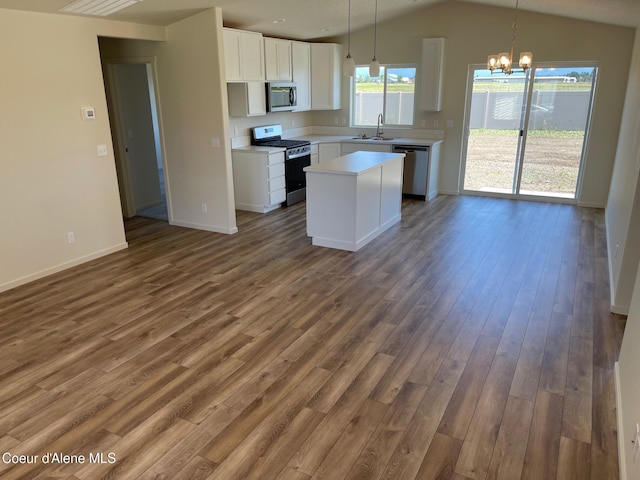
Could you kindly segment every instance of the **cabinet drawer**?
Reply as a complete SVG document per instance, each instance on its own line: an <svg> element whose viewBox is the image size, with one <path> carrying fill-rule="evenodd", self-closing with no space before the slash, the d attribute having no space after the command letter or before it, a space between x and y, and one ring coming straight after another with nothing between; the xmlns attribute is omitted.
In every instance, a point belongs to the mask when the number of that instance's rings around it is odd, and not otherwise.
<svg viewBox="0 0 640 480"><path fill-rule="evenodd" d="M269 179L268 183L269 187L269 192L273 192L280 189L284 189L286 185L285 178L284 176L280 176L280 177Z"/></svg>
<svg viewBox="0 0 640 480"><path fill-rule="evenodd" d="M270 165L268 168L268 176L270 179L283 176L285 175L285 168L284 163L280 163L278 164Z"/></svg>
<svg viewBox="0 0 640 480"><path fill-rule="evenodd" d="M286 192L284 188L283 189L275 191L269 194L269 205L272 205L284 202L286 199Z"/></svg>
<svg viewBox="0 0 640 480"><path fill-rule="evenodd" d="M268 157L268 164L269 166L274 165L280 163L284 164L284 152L280 152L278 153L270 154Z"/></svg>

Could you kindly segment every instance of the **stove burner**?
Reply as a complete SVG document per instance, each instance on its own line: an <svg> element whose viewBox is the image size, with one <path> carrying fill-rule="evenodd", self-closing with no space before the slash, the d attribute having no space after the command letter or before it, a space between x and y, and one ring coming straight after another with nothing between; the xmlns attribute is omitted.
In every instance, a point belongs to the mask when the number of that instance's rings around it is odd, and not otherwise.
<svg viewBox="0 0 640 480"><path fill-rule="evenodd" d="M307 141L295 140L289 140L277 139L273 140L255 141L255 144L261 146L266 146L286 148L293 148L301 146L309 145L311 143Z"/></svg>

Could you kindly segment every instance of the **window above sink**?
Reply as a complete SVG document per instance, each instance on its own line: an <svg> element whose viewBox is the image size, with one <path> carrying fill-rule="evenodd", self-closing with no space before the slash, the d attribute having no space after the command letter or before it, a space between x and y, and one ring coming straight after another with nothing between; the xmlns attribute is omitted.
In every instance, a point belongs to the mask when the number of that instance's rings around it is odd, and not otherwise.
<svg viewBox="0 0 640 480"><path fill-rule="evenodd" d="M391 65L381 66L379 77L373 78L369 77L369 67L357 65L353 79L353 109L351 113L351 126L356 127L377 127L378 114L382 113L384 120L384 126L413 126L415 95L416 65ZM381 138L385 140L390 138Z"/></svg>

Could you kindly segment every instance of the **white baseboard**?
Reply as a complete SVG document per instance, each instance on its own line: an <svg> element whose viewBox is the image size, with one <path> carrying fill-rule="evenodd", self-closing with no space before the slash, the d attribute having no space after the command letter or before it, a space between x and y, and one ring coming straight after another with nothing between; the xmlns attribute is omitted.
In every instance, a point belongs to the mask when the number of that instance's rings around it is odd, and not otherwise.
<svg viewBox="0 0 640 480"><path fill-rule="evenodd" d="M234 234L238 232L238 228L236 227L231 228L206 225L188 222L174 221L170 224L172 225L181 227L207 231L216 233L229 234Z"/></svg>
<svg viewBox="0 0 640 480"><path fill-rule="evenodd" d="M615 395L616 393L616 410L617 430L619 474L621 480L627 480L626 465L625 460L626 458L624 440L625 438L622 419L621 388L620 383L619 362L615 362L614 367Z"/></svg>
<svg viewBox="0 0 640 480"><path fill-rule="evenodd" d="M124 242L115 246L66 262L57 265L20 278L0 285L0 292L7 291L17 287L51 275L76 266L93 260L116 252L128 248L128 242Z"/></svg>
<svg viewBox="0 0 640 480"><path fill-rule="evenodd" d="M578 201L576 205L580 207L591 208L603 209L607 206L606 205L599 203L593 203Z"/></svg>
<svg viewBox="0 0 640 480"><path fill-rule="evenodd" d="M447 195L451 195L458 196L460 195L460 191L456 190L446 190L438 189L438 193L440 194Z"/></svg>
<svg viewBox="0 0 640 480"><path fill-rule="evenodd" d="M610 306L610 311L613 313L623 315L628 315L629 313L629 306L624 306L612 304Z"/></svg>

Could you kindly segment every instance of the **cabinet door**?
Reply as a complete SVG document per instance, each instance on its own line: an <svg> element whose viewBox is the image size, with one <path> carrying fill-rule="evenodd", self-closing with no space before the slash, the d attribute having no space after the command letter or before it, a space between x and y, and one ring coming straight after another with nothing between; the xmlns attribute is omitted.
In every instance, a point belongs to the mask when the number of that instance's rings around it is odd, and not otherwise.
<svg viewBox="0 0 640 480"><path fill-rule="evenodd" d="M243 32L241 38L241 54L243 77L244 81L264 81L265 77L264 60L264 47L263 38L261 34L250 32Z"/></svg>
<svg viewBox="0 0 640 480"><path fill-rule="evenodd" d="M337 158L341 156L341 143L323 143L319 145L319 161L320 163L324 161L330 160L334 158Z"/></svg>
<svg viewBox="0 0 640 480"><path fill-rule="evenodd" d="M297 104L296 111L305 111L311 109L311 61L310 44L302 42L292 42L291 46L292 50L292 80L297 84Z"/></svg>
<svg viewBox="0 0 640 480"><path fill-rule="evenodd" d="M229 83L227 86L229 105L229 112L230 116L237 117L255 116L266 115L266 98L264 82L244 82L242 83Z"/></svg>
<svg viewBox="0 0 640 480"><path fill-rule="evenodd" d="M240 32L230 29L224 29L224 44L225 58L226 78L227 82L234 81L242 81L241 56L241 49Z"/></svg>
<svg viewBox="0 0 640 480"><path fill-rule="evenodd" d="M422 40L422 55L420 109L426 111L442 111L442 92L446 42L444 38L429 38Z"/></svg>
<svg viewBox="0 0 640 480"><path fill-rule="evenodd" d="M391 152L392 146L388 144L356 142L351 143L347 142L343 142L341 147L341 151L342 155L344 155L358 151L383 152Z"/></svg>
<svg viewBox="0 0 640 480"><path fill-rule="evenodd" d="M341 52L341 45L335 44L313 43L311 46L311 102L313 110L335 110L340 109L341 63L342 65Z"/></svg>
<svg viewBox="0 0 640 480"><path fill-rule="evenodd" d="M292 77L291 56L291 42L287 40L268 38L264 38L266 81L291 81Z"/></svg>
<svg viewBox="0 0 640 480"><path fill-rule="evenodd" d="M278 79L282 81L292 81L292 71L291 48L291 41L283 40L278 42L277 47L278 75Z"/></svg>

